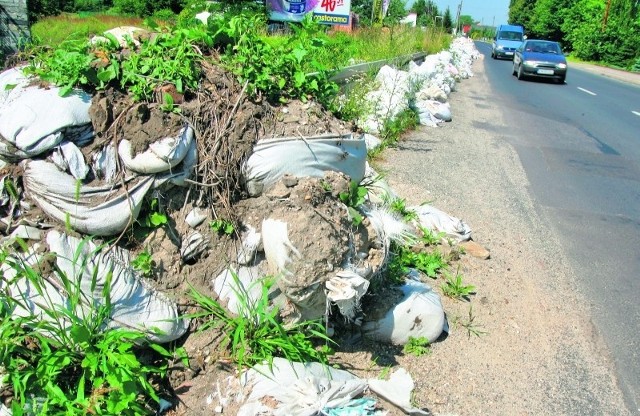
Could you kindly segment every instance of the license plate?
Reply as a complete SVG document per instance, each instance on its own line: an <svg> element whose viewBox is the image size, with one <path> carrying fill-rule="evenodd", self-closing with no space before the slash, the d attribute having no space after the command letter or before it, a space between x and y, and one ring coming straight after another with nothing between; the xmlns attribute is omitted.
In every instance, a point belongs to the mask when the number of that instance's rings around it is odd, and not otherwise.
<svg viewBox="0 0 640 416"><path fill-rule="evenodd" d="M512 55L515 53L511 52L506 52L505 55Z"/></svg>
<svg viewBox="0 0 640 416"><path fill-rule="evenodd" d="M554 70L548 69L538 69L537 72L538 74L545 75L552 75L554 74Z"/></svg>

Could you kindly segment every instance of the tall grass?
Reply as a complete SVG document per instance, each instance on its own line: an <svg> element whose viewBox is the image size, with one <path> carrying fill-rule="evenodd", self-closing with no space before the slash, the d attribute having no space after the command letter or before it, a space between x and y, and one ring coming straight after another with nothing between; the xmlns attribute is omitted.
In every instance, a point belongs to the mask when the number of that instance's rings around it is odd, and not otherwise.
<svg viewBox="0 0 640 416"><path fill-rule="evenodd" d="M87 16L81 16L77 14L62 14L57 16L47 17L40 20L31 27L31 34L36 43L53 47L57 46L61 43L68 40L78 40L87 39L92 36L100 34L107 30L121 26L132 26L143 27L143 20L135 17L128 17L103 14L98 14Z"/></svg>

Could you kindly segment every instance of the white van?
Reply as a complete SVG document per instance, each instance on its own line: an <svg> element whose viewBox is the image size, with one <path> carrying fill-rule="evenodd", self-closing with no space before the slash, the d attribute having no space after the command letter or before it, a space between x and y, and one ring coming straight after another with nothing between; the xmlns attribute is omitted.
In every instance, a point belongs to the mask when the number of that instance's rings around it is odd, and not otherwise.
<svg viewBox="0 0 640 416"><path fill-rule="evenodd" d="M514 52L522 43L525 38L524 35L524 30L522 26L516 25L501 25L497 28L492 45L492 53L491 55L493 59L504 58L513 59Z"/></svg>

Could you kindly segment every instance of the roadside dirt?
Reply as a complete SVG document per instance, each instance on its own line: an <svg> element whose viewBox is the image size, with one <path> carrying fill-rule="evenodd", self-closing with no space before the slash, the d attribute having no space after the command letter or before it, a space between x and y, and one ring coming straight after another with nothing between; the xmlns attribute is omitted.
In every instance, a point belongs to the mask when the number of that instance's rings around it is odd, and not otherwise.
<svg viewBox="0 0 640 416"><path fill-rule="evenodd" d="M431 356L418 358L399 354L393 355L397 364L407 369L416 383L414 401L437 415L525 415L580 414L616 415L627 414L613 371L613 365L589 317L588 301L578 291L562 251L545 218L536 209L517 153L504 139L509 127L493 103L482 58L474 63L475 76L462 82L450 97L453 121L438 128L421 128L407 135L397 148L386 151L376 165L385 174L393 189L410 204L418 204L426 201L450 214L466 221L473 230L473 238L491 251L491 259L480 260L467 255L463 256L459 272L463 274L465 283L476 285L477 292L468 303L442 298L451 326L450 336L432 346ZM363 369L372 358L364 357L360 364ZM473 328L484 333L477 337L468 328Z"/></svg>

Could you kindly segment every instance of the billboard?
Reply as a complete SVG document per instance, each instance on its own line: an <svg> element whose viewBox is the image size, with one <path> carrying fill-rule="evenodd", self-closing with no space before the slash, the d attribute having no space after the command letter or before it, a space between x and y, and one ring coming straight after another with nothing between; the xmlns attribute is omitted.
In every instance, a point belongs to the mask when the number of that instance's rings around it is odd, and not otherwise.
<svg viewBox="0 0 640 416"><path fill-rule="evenodd" d="M312 13L314 20L321 24L342 25L350 25L350 0L267 0L266 4L269 11L269 15L270 19L275 21L298 22L302 20L307 13Z"/></svg>

